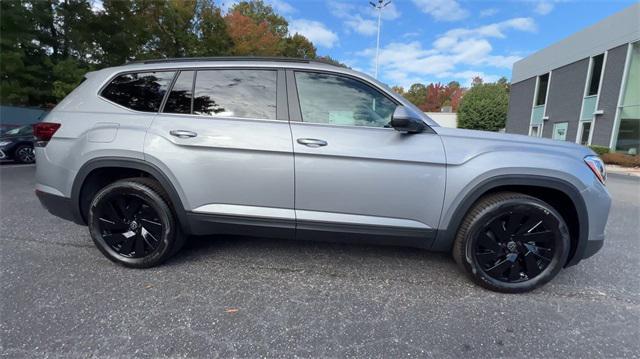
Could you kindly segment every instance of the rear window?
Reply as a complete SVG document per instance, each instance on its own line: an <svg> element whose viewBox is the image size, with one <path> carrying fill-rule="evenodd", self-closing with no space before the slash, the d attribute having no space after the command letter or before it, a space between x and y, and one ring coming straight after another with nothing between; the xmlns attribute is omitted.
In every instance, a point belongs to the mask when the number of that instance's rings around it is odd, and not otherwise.
<svg viewBox="0 0 640 359"><path fill-rule="evenodd" d="M123 74L117 77L102 91L101 96L120 105L137 111L150 112L158 112L163 98L176 72L162 71L164 72L149 72L131 73Z"/></svg>

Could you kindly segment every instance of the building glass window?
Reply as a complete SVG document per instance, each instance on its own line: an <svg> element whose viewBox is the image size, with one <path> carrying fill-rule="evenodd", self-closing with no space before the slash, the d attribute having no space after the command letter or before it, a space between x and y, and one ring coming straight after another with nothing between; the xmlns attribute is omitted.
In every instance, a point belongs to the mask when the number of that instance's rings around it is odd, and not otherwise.
<svg viewBox="0 0 640 359"><path fill-rule="evenodd" d="M589 84L588 89L587 96L597 95L599 89L600 81L602 74L604 58L604 53L599 55L592 58L592 64Z"/></svg>
<svg viewBox="0 0 640 359"><path fill-rule="evenodd" d="M539 76L538 88L535 105L538 106L545 105L546 101L546 95L548 90L549 80L549 73Z"/></svg>
<svg viewBox="0 0 640 359"><path fill-rule="evenodd" d="M622 105L619 109L619 125L615 145L616 151L624 152L633 155L637 155L640 150L640 42L636 42L631 47L631 52L627 72L626 81L624 85L624 91Z"/></svg>
<svg viewBox="0 0 640 359"><path fill-rule="evenodd" d="M568 127L568 122L564 122L560 123L555 123L553 126L553 131L552 138L556 140L566 140L567 133Z"/></svg>
<svg viewBox="0 0 640 359"><path fill-rule="evenodd" d="M589 140L591 129L592 123L590 122L581 122L580 125L581 127L579 143L582 145L586 145L585 146L589 144Z"/></svg>

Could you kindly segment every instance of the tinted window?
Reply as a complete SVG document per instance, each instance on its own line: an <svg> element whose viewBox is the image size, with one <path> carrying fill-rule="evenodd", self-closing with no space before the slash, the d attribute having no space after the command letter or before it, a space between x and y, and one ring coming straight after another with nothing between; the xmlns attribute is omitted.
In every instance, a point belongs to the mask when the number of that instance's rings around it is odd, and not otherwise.
<svg viewBox="0 0 640 359"><path fill-rule="evenodd" d="M143 73L132 73L120 75L111 82L101 93L103 97L128 108L139 111L153 112L157 112L168 87L174 76L175 72L145 72Z"/></svg>
<svg viewBox="0 0 640 359"><path fill-rule="evenodd" d="M545 74L539 77L538 90L536 101L536 106L544 105L546 101L546 96L548 88L549 78L549 74Z"/></svg>
<svg viewBox="0 0 640 359"><path fill-rule="evenodd" d="M592 71L590 80L589 85L588 96L597 95L599 87L602 70L603 66L604 54L602 54L597 56L593 57L592 69L590 70Z"/></svg>
<svg viewBox="0 0 640 359"><path fill-rule="evenodd" d="M168 113L173 113L190 114L192 110L193 86L194 71L185 71L181 72L172 89L167 99L163 112Z"/></svg>
<svg viewBox="0 0 640 359"><path fill-rule="evenodd" d="M345 77L324 74L296 72L296 80L303 121L307 122L355 126L380 127L388 127L392 115L397 105L376 90L358 81Z"/></svg>
<svg viewBox="0 0 640 359"><path fill-rule="evenodd" d="M276 71L266 70L204 70L197 72L193 110L194 114L218 117L233 117L263 119L276 119Z"/></svg>
<svg viewBox="0 0 640 359"><path fill-rule="evenodd" d="M33 129L32 125L27 125L21 127L15 128L10 130L5 133L7 135L29 135L33 134Z"/></svg>

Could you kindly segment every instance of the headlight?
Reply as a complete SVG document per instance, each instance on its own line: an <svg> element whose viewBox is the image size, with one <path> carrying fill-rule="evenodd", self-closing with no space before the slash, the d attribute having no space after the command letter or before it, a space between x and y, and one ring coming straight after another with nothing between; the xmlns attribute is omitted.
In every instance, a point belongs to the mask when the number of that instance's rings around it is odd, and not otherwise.
<svg viewBox="0 0 640 359"><path fill-rule="evenodd" d="M586 156L584 159L585 162L593 172L601 183L605 184L607 178L606 169L604 162L597 156L590 155L592 156Z"/></svg>
<svg viewBox="0 0 640 359"><path fill-rule="evenodd" d="M0 147L8 145L13 142L9 141L0 141Z"/></svg>

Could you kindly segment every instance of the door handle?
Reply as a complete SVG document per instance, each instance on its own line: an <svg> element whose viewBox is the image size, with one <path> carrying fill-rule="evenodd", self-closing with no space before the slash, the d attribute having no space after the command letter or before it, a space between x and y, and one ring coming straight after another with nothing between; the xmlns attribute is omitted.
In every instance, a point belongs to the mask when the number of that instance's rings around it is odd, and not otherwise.
<svg viewBox="0 0 640 359"><path fill-rule="evenodd" d="M318 139L306 138L300 138L296 141L300 144L304 145L308 147L316 148L326 146L329 144L326 141Z"/></svg>
<svg viewBox="0 0 640 359"><path fill-rule="evenodd" d="M197 135L197 133L192 131L184 130L171 130L170 133L173 136L180 138L189 138L196 137Z"/></svg>

